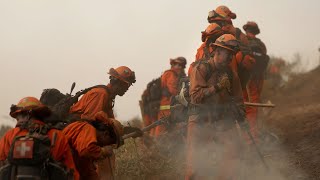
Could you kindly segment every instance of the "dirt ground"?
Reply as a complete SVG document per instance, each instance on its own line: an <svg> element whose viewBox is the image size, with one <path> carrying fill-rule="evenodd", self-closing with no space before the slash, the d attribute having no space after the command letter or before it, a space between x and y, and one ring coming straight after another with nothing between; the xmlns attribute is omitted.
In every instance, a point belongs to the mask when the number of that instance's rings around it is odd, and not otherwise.
<svg viewBox="0 0 320 180"><path fill-rule="evenodd" d="M282 88L276 92L274 92L266 87L264 95L264 99L270 99L273 103L277 105L266 118L265 121L268 126L275 131L277 135L281 138L283 145L289 153L289 160L304 171L309 176L308 179L320 179L320 121L320 98L319 94L320 90L320 67L319 67L307 73L298 75L291 77L288 83Z"/></svg>

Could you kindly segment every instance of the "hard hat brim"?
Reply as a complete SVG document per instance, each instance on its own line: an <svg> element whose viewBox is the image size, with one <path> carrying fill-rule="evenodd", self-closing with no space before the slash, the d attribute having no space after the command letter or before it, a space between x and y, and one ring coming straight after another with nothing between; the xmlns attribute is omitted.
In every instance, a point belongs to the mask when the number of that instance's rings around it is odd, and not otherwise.
<svg viewBox="0 0 320 180"><path fill-rule="evenodd" d="M30 107L18 109L12 112L10 112L10 116L13 118L15 118L20 114L24 112L30 111L35 115L41 115L39 116L45 118L50 116L52 112L49 107L43 105L35 107L33 107L35 106L31 107Z"/></svg>
<svg viewBox="0 0 320 180"><path fill-rule="evenodd" d="M235 49L234 51L232 48L225 46L215 43L212 43L213 46L216 46L221 47L228 50L233 51L231 52L235 53Z"/></svg>
<svg viewBox="0 0 320 180"><path fill-rule="evenodd" d="M132 83L131 83L125 79L118 75L114 73L111 73L110 71L116 71L112 68L111 68L109 72L107 74L109 74L109 75L114 77L126 83L131 86L134 84Z"/></svg>

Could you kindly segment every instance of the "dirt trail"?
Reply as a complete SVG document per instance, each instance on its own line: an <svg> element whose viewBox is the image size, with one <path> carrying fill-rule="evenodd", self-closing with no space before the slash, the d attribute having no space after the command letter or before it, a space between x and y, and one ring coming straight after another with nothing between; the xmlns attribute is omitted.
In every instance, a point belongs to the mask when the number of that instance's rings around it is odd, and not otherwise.
<svg viewBox="0 0 320 180"><path fill-rule="evenodd" d="M264 91L264 95L265 99L269 99L278 106L269 114L269 115L266 119L266 123L278 134L283 141L283 143L289 153L290 161L303 170L308 174L310 179L320 179L320 110L320 66L310 72L293 77L289 81L284 87L275 93L269 90Z"/></svg>

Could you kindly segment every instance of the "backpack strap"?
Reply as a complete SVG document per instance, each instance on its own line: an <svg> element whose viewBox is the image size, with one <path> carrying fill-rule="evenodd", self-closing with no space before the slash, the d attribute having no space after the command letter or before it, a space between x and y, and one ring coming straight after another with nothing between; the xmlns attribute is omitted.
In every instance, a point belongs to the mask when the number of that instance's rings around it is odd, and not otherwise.
<svg viewBox="0 0 320 180"><path fill-rule="evenodd" d="M210 46L210 41L207 41L203 50L204 52L204 58L203 59L209 60L210 59L212 54L211 55L209 48L210 48L209 44Z"/></svg>
<svg viewBox="0 0 320 180"><path fill-rule="evenodd" d="M235 35L237 40L240 41L241 29L237 28L236 27L236 31Z"/></svg>
<svg viewBox="0 0 320 180"><path fill-rule="evenodd" d="M46 124L40 125L37 123L33 122L29 122L28 125L29 126L23 129L26 129L28 132L28 134L38 133L42 135L45 135L46 136L48 132L52 129L52 126L50 124Z"/></svg>
<svg viewBox="0 0 320 180"><path fill-rule="evenodd" d="M207 76L206 74L205 80L208 81L212 75L213 73L213 69L212 67L208 61L209 60L200 60L196 62L195 62L194 66L200 66L201 64L205 66L207 71Z"/></svg>
<svg viewBox="0 0 320 180"><path fill-rule="evenodd" d="M110 92L109 88L105 85L97 85L90 87L79 91L75 94L74 98L78 98L82 95L85 94L91 90L95 88L104 88L109 94Z"/></svg>
<svg viewBox="0 0 320 180"><path fill-rule="evenodd" d="M246 45L242 43L241 38L241 33L242 33L241 29L237 28L236 27L236 31L235 36L236 38L239 42L240 47L240 51L243 53L243 57L247 55L251 55L252 54L251 49L249 46L250 45Z"/></svg>
<svg viewBox="0 0 320 180"><path fill-rule="evenodd" d="M209 48L210 47L206 46L204 48L204 57L205 59L209 59L211 56L210 51L209 53Z"/></svg>

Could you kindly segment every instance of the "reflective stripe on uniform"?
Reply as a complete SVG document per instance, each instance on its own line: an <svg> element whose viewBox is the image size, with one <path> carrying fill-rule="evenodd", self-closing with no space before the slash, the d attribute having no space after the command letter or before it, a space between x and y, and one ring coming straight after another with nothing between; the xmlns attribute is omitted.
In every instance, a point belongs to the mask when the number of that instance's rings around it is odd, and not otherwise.
<svg viewBox="0 0 320 180"><path fill-rule="evenodd" d="M164 106L160 106L160 110L169 110L171 106L169 105L162 105Z"/></svg>

